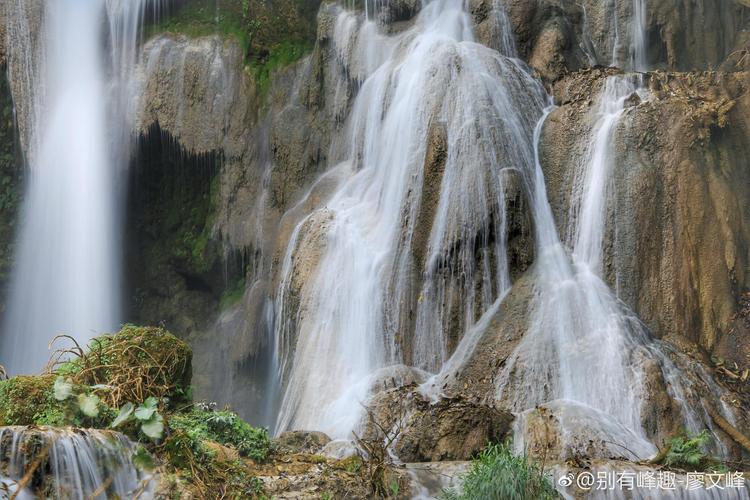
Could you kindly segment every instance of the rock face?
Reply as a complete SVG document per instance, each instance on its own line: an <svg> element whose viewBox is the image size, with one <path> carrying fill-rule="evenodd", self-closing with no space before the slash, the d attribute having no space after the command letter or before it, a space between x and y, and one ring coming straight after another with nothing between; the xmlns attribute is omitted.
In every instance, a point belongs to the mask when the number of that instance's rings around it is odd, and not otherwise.
<svg viewBox="0 0 750 500"><path fill-rule="evenodd" d="M315 454L320 453L323 448L332 440L328 436L321 432L287 431L278 436L273 442L277 450L286 453L302 453Z"/></svg>
<svg viewBox="0 0 750 500"><path fill-rule="evenodd" d="M16 109L16 118L18 122L19 136L19 141L24 148L28 146L30 129L33 123L32 87L37 77L37 66L40 50L40 38L42 34L44 4L43 0L29 0L21 2L4 2L0 7L0 66L7 71L9 85Z"/></svg>
<svg viewBox="0 0 750 500"><path fill-rule="evenodd" d="M750 179L748 169L750 131L747 120L750 109L747 73L655 73L648 76L650 98L630 102L616 132L614 178L611 183L608 235L605 246L607 278L620 297L629 304L658 336L683 335L707 350L747 366L747 347L738 347L737 338L743 336L743 326L736 321L741 299L748 287L750 255ZM591 127L595 100L584 94L575 95L570 89L599 88L607 73L601 70L570 75L554 87L560 105L548 118L542 139L541 154L550 199L563 236L568 223L571 186L585 147L585 140Z"/></svg>
<svg viewBox="0 0 750 500"><path fill-rule="evenodd" d="M404 386L380 392L369 404L370 419L365 428L364 437L375 440L382 439L382 430L400 429L395 437L393 451L402 462L417 462L470 460L490 442L502 442L509 434L513 417L509 412L501 411L462 396L443 398L433 401L425 398L414 387Z"/></svg>
<svg viewBox="0 0 750 500"><path fill-rule="evenodd" d="M261 95L255 78L245 68L238 43L216 37L193 39L169 35L155 37L144 46L139 72L141 93L137 113L137 125L146 153L135 161L142 165L152 163L157 170L175 160L191 166L182 173L160 173L168 189L183 194L203 185L197 199L208 197L209 208L198 217L189 244L206 263L203 271L173 252L152 252L153 244L139 252L151 258L151 286L132 285L132 312L142 323L164 322L190 339L195 348L198 393L247 411L253 421L265 422L259 401L261 388L266 388L270 358L268 300L275 292L276 279L287 244L297 222L317 208L330 188L323 178L316 189L307 192L325 165L333 130L340 127L355 86L333 40L334 20L341 7L328 3L321 8L316 46L304 60L273 73L269 93ZM161 229L149 237L155 241L181 230L162 226L163 217L157 217ZM156 213L180 211L187 201L158 209ZM153 152L167 150L172 160L154 157ZM339 88L337 93L328 92L328 88ZM154 212L151 202L144 209ZM192 213L176 219L192 218ZM133 189L139 190L137 177Z"/></svg>
<svg viewBox="0 0 750 500"><path fill-rule="evenodd" d="M23 173L16 150L15 134L16 130L13 109L13 104L8 83L4 77L0 77L0 315L3 312L6 300L5 293L12 269L13 257L13 249L17 223L22 196L23 185L22 181Z"/></svg>
<svg viewBox="0 0 750 500"><path fill-rule="evenodd" d="M598 0L575 2L571 0L506 0L505 5L509 22L514 31L519 55L547 81L555 81L565 73L598 64L628 67L627 43L622 43L630 34L629 21L632 17L633 2L605 2ZM715 0L668 0L656 2L645 2L646 58L649 66L681 71L717 68L723 64L726 70L740 69L747 61L740 62L741 55L738 51L747 50L750 7L741 1ZM490 46L496 45L497 31L490 28L492 22L490 14L497 3L490 0L474 0L471 4L471 11L474 16L479 40ZM622 38L617 45L616 32Z"/></svg>

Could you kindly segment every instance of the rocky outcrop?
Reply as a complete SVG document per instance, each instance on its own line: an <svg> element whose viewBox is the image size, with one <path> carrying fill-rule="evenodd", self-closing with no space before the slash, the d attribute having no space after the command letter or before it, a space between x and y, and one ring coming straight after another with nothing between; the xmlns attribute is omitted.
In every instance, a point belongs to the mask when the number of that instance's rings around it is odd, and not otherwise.
<svg viewBox="0 0 750 500"><path fill-rule="evenodd" d="M681 335L696 342L705 349L745 366L750 364L747 349L745 327L737 320L741 299L750 284L750 215L747 211L750 201L748 169L750 128L746 120L750 109L747 73L655 73L648 76L651 97L642 102L634 100L626 110L616 132L614 177L611 183L608 238L605 246L607 278L620 297L629 304L658 336ZM568 223L571 185L585 149L596 101L585 93L577 94L570 89L600 88L606 72L592 71L569 76L554 87L560 105L548 118L540 148L550 198L563 236Z"/></svg>
<svg viewBox="0 0 750 500"><path fill-rule="evenodd" d="M540 461L550 460L593 459L614 459L619 458L636 461L647 458L656 453L656 447L646 446L641 438L606 415L586 406L567 401L555 400L526 411L518 419L515 447L518 451L522 451Z"/></svg>
<svg viewBox="0 0 750 500"><path fill-rule="evenodd" d="M499 410L462 396L443 398L434 401L426 398L413 386L403 386L381 392L368 403L369 420L365 428L364 439L383 439L382 431L393 432L393 451L402 462L427 462L469 460L484 448L488 442L502 442L509 434L513 417L509 412Z"/></svg>
<svg viewBox="0 0 750 500"><path fill-rule="evenodd" d="M19 140L25 149L28 145L30 130L34 121L33 86L37 77L39 53L41 49L39 44L42 34L44 4L43 0L29 0L21 2L4 2L0 7L0 68L5 68L16 109L16 117L20 134Z"/></svg>
<svg viewBox="0 0 750 500"><path fill-rule="evenodd" d="M597 65L628 67L633 1L604 2L599 0L574 1L570 0L505 0L504 4L493 0L472 0L471 5L479 41L494 48L499 38L497 15L498 8L505 8L509 23L515 35L518 53L545 81L555 81L567 72ZM656 2L645 2L646 57L648 66L676 70L701 70L721 67L729 71L741 69L749 62L741 57L747 53L750 9L743 1L707 0L669 0Z"/></svg>
<svg viewBox="0 0 750 500"><path fill-rule="evenodd" d="M140 321L152 323L164 322L190 339L196 350L198 393L222 402L232 401L241 411L247 410L254 421L262 421L258 399L266 380L270 358L268 298L273 295L287 244L297 223L321 205L330 183L322 178L318 190L307 192L325 166L333 129L339 128L353 92L353 83L334 39L335 19L342 7L330 3L321 7L316 45L310 56L272 73L268 93L262 93L254 75L246 67L237 41L216 36L196 39L163 34L145 43L138 71L140 93L135 121L145 150L158 150L152 146L162 142L162 150L172 151L166 160L141 155L135 162L158 169L177 161L189 166L183 174L163 172L162 177L182 197L204 185L194 196L201 200L210 195L210 211L202 214L191 242L200 244L194 250L220 268L198 272L188 259L167 255L149 276L172 276L150 288L155 293L139 294L140 286L133 286L133 310ZM178 213L184 209L177 205L166 211ZM179 219L193 219L193 211ZM330 88L340 89L334 95L326 90ZM151 259L155 253L141 253ZM133 189L139 190L137 177Z"/></svg>
<svg viewBox="0 0 750 500"><path fill-rule="evenodd" d="M286 453L302 453L315 454L320 453L323 449L331 440L326 434L313 431L309 432L301 431L288 431L279 435L273 442L276 450Z"/></svg>

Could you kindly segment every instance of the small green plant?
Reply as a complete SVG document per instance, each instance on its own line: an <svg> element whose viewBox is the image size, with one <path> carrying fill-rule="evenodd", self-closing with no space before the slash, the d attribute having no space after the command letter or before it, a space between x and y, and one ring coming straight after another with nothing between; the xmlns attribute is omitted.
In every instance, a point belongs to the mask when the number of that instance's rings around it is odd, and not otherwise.
<svg viewBox="0 0 750 500"><path fill-rule="evenodd" d="M158 411L158 400L154 397L148 397L145 402L136 408L132 403L128 402L121 407L117 416L110 427L115 428L134 420L140 425L140 431L152 440L158 440L163 437L164 427L164 419Z"/></svg>
<svg viewBox="0 0 750 500"><path fill-rule="evenodd" d="M97 390L108 390L106 385L98 385L89 387L85 386L77 386L62 376L57 376L53 386L53 396L60 403L72 404L76 411L85 417L92 419L105 418L111 411L107 405L93 392ZM131 402L125 403L120 409L110 427L116 428L132 420L136 420L140 426L140 431L149 438L153 440L158 440L162 438L164 429L163 418L158 411L158 399L150 396L146 401L136 408Z"/></svg>
<svg viewBox="0 0 750 500"><path fill-rule="evenodd" d="M391 497L398 497L399 491L400 491L400 487L398 481L392 479L389 485L389 486Z"/></svg>
<svg viewBox="0 0 750 500"><path fill-rule="evenodd" d="M706 464L710 459L706 454L705 450L711 439L707 430L703 431L691 437L686 435L675 437L671 439L668 446L668 450L664 459L664 464L670 467L687 468L696 468Z"/></svg>
<svg viewBox="0 0 750 500"><path fill-rule="evenodd" d="M238 303L244 297L245 289L245 279L242 277L224 291L220 299L219 305L221 310L225 310Z"/></svg>
<svg viewBox="0 0 750 500"><path fill-rule="evenodd" d="M270 446L270 440L265 429L252 427L241 419L237 414L228 410L214 410L206 405L198 405L188 413L175 415L170 419L169 425L171 429L183 432L192 439L198 441L210 440L236 449L241 455L255 460L262 461L266 459Z"/></svg>
<svg viewBox="0 0 750 500"><path fill-rule="evenodd" d="M462 488L458 491L451 489L443 491L442 498L446 500L472 500L476 499L495 500L547 500L560 498L550 481L545 476L541 468L525 456L515 456L509 446L504 444L490 445L481 452L478 458L474 460L470 469L463 478Z"/></svg>
<svg viewBox="0 0 750 500"><path fill-rule="evenodd" d="M53 396L58 405L60 418L58 424L71 423L78 425L87 423L96 425L107 419L111 411L94 391L105 390L107 386L79 386L62 376L57 376L52 388Z"/></svg>

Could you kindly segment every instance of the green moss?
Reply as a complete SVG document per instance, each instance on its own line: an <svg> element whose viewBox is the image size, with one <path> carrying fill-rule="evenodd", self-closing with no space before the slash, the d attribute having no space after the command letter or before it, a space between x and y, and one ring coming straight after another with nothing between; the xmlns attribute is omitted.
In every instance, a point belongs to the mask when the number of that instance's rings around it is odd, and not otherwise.
<svg viewBox="0 0 750 500"><path fill-rule="evenodd" d="M102 385L117 387L118 397L108 399L115 408L126 402L137 404L143 403L149 397L168 398L173 405L184 403L189 394L192 375L192 350L186 343L162 328L125 325L117 334L98 337L91 341L85 356L68 362L62 365L57 373L72 376L76 383L89 386ZM135 375L138 380L131 380Z"/></svg>
<svg viewBox="0 0 750 500"><path fill-rule="evenodd" d="M340 469L345 470L350 473L354 474L358 473L361 469L363 465L363 461L361 457L357 455L353 455L355 456L348 457L337 462L334 466Z"/></svg>
<svg viewBox="0 0 750 500"><path fill-rule="evenodd" d="M19 376L0 382L0 425L42 425L54 414L58 414L59 409L52 392L55 376L51 375L44 376Z"/></svg>
<svg viewBox="0 0 750 500"><path fill-rule="evenodd" d="M200 443L207 441L214 441L220 444L234 448L243 456L261 461L267 458L270 447L270 440L265 429L252 427L241 419L238 415L228 410L216 411L208 409L195 408L188 413L173 415L169 421L170 428L187 436L200 448Z"/></svg>
<svg viewBox="0 0 750 500"><path fill-rule="evenodd" d="M220 309L225 310L238 303L244 297L246 283L244 278L240 278L232 285L225 290L222 295L220 301Z"/></svg>
<svg viewBox="0 0 750 500"><path fill-rule="evenodd" d="M200 0L189 0L184 6L158 24L149 27L147 34L152 35L163 32L198 37L215 34L235 39L243 50L245 63L255 77L260 97L267 95L273 72L300 59L312 49L315 39L315 18L320 0L222 0L211 6Z"/></svg>
<svg viewBox="0 0 750 500"><path fill-rule="evenodd" d="M243 24L243 20L234 10L229 8L224 4L218 4L206 5L206 1L198 0L191 0L173 14L154 25L147 27L145 35L150 36L160 33L166 33L179 34L194 38L216 34L236 38L245 51L248 46L248 33Z"/></svg>
<svg viewBox="0 0 750 500"><path fill-rule="evenodd" d="M213 219L216 209L215 205L218 198L219 176L213 175L208 189L198 192L196 196L189 199L183 199L181 195L175 202L166 206L165 226L170 229L164 231L166 241L164 247L171 251L172 256L184 262L191 271L198 274L208 272L214 263L216 258L215 252L211 252L209 246L213 225Z"/></svg>
<svg viewBox="0 0 750 500"><path fill-rule="evenodd" d="M250 70L255 77L258 88L259 94L263 96L267 95L270 88L273 73L279 69L287 66L299 60L312 50L312 46L309 42L303 41L283 41L271 47L270 48L267 57L253 61L249 66Z"/></svg>

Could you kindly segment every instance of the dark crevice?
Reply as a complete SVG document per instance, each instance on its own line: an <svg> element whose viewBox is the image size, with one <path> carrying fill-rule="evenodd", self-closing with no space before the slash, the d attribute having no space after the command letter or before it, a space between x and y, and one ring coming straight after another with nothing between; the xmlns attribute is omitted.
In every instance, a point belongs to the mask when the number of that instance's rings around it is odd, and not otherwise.
<svg viewBox="0 0 750 500"><path fill-rule="evenodd" d="M223 295L230 289L238 287L238 282L244 283L244 266L232 252L226 252L213 233L219 173L222 163L221 153L213 152L196 154L185 150L175 138L155 124L137 139L135 155L130 167L126 211L126 253L125 264L127 321L145 324L162 324L184 336L208 327L218 314Z"/></svg>

